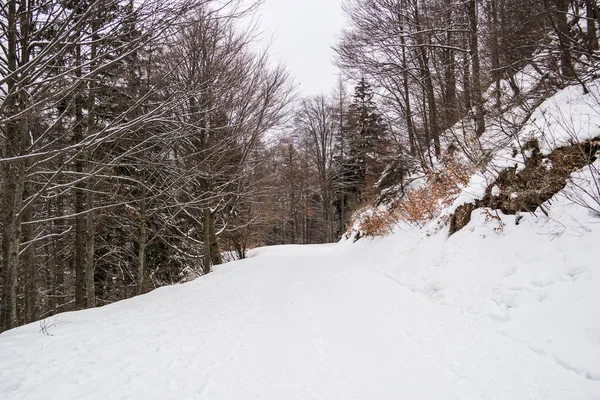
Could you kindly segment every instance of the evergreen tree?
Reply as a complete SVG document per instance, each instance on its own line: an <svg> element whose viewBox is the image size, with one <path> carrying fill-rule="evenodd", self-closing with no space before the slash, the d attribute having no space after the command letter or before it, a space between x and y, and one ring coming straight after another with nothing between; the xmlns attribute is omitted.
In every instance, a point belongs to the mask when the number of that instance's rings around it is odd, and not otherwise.
<svg viewBox="0 0 600 400"><path fill-rule="evenodd" d="M352 103L349 107L346 124L342 130L342 140L347 153L343 155L344 161L342 165L342 176L347 180L349 192L361 199L376 182L383 171L388 160L391 146L388 132L374 99L374 93L372 87L362 78L355 88Z"/></svg>

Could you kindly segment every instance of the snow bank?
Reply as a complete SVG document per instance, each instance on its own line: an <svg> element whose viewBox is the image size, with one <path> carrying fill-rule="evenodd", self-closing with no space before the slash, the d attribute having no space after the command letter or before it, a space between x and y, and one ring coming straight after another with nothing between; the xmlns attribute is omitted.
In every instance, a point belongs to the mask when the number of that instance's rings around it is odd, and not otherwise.
<svg viewBox="0 0 600 400"><path fill-rule="evenodd" d="M512 340L525 344L529 349L590 380L600 381L600 270L598 260L598 244L600 240L600 214L572 202L569 193L576 190L571 184L544 205L548 216L539 211L534 214L508 215L488 209L478 209L473 212L471 223L448 239L446 230L440 231L430 237L424 236L422 231L400 230L390 237L356 243L351 248L347 242L341 245L354 255L369 254L366 263L428 301L465 314L490 324L494 329ZM593 169L586 168L573 175L575 181L592 182ZM596 161L595 167L600 169L600 162Z"/></svg>
<svg viewBox="0 0 600 400"><path fill-rule="evenodd" d="M526 140L537 139L540 144L540 149L543 154L549 154L556 148L583 142L600 136L600 82L594 81L586 84L589 94L584 94L581 86L577 85L567 87L541 104L532 115L523 131L522 137Z"/></svg>

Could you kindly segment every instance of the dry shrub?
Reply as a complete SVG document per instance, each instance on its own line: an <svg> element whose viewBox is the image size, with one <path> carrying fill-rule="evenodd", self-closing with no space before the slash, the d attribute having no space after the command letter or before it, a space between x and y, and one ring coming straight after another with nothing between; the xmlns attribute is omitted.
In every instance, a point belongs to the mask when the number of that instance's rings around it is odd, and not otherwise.
<svg viewBox="0 0 600 400"><path fill-rule="evenodd" d="M485 222L488 223L492 222L496 225L493 229L494 231L498 233L503 232L504 228L506 225L502 220L498 214L498 210L494 210L494 214L492 214L491 210L487 208L482 208L482 212L485 218Z"/></svg>
<svg viewBox="0 0 600 400"><path fill-rule="evenodd" d="M442 209L452 204L468 181L474 169L461 163L449 155L445 155L442 159L441 165L437 168L426 171L426 181L423 186L410 189L405 193L404 197L394 203L386 209L378 209L360 214L359 229L362 234L368 236L382 236L390 233L393 227L397 222L402 221L422 228L428 222L440 215Z"/></svg>
<svg viewBox="0 0 600 400"><path fill-rule="evenodd" d="M439 207L437 198L429 193L427 186L426 188L419 188L408 191L404 198L397 204L397 214L400 219L411 224L421 227L428 221L434 218L438 215L438 209Z"/></svg>
<svg viewBox="0 0 600 400"><path fill-rule="evenodd" d="M397 220L393 212L389 210L381 210L377 209L375 210L371 210L371 212L362 214L359 224L359 230L363 236L383 236L391 232L393 226Z"/></svg>
<svg viewBox="0 0 600 400"><path fill-rule="evenodd" d="M411 224L421 227L431 220L439 215L442 209L452 204L460 193L462 189L468 182L472 173L472 168L461 163L449 155L444 156L440 168L426 171L426 184L421 187L409 190L404 197L396 205L397 212L399 219Z"/></svg>

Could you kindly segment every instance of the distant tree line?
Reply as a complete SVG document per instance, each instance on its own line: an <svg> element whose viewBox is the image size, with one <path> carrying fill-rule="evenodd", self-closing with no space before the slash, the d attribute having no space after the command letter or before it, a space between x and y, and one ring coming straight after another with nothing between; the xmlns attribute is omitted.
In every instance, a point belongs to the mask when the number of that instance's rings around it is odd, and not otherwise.
<svg viewBox="0 0 600 400"><path fill-rule="evenodd" d="M302 100L296 109L289 133L273 150L276 159L275 168L278 176L279 218L280 224L270 232L270 240L274 243L317 243L338 241L345 231L353 211L374 197L381 174L397 152L398 148L374 100L374 91L364 79L358 82L352 95L346 96L344 85L339 85L336 94L329 97L321 95Z"/></svg>

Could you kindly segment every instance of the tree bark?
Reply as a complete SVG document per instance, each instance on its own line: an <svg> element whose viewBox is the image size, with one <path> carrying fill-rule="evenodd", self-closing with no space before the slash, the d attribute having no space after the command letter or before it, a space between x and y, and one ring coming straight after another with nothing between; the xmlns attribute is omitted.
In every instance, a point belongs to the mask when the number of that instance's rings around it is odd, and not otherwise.
<svg viewBox="0 0 600 400"><path fill-rule="evenodd" d="M86 244L86 262L85 266L86 290L87 307L92 308L96 306L95 279L95 264L94 260L95 246L96 222L96 213L93 211L89 211L86 217L87 243ZM90 190L87 194L87 206L88 210L92 210L94 207L94 193Z"/></svg>
<svg viewBox="0 0 600 400"><path fill-rule="evenodd" d="M22 206L22 199L24 187L23 177L25 170L23 161L8 162L5 169L4 198L3 207L2 264L3 274L1 319L3 330L11 329L17 325L17 310L16 306L17 298L17 275L19 264L21 229L20 211ZM21 127L17 126L16 129L6 129L7 141L14 145L20 145L14 141L19 139ZM6 125L13 125L12 122Z"/></svg>
<svg viewBox="0 0 600 400"><path fill-rule="evenodd" d="M434 149L436 157L439 157L441 153L440 138L439 139L440 132L438 120L437 109L434 88L429 63L429 59L425 41L421 40L418 58L421 71L421 79L422 79L426 95L429 113L429 123L431 135L434 143ZM415 2L415 23L417 31L421 31L422 29L419 12Z"/></svg>
<svg viewBox="0 0 600 400"><path fill-rule="evenodd" d="M479 137L485 132L485 125L483 101L480 72L480 61L478 45L478 32L477 9L476 0L467 0L467 10L470 32L469 31L470 42L470 52L472 67L472 83L471 87L473 94L473 100L475 108L475 126L476 136Z"/></svg>
<svg viewBox="0 0 600 400"><path fill-rule="evenodd" d="M95 262L94 258L95 254L96 216L94 209L95 198L93 190L94 186L93 178L90 178L88 184L87 203L86 228L87 232L86 245L85 280L87 307L92 308L96 306L95 280ZM88 102L87 107L88 111L87 120L87 136L94 134L96 129L96 83L94 79L91 79L88 84ZM99 27L99 15L95 15L91 23L92 35L92 42L90 45L90 71L95 71L98 63L97 56L97 42L99 39L98 31Z"/></svg>
<svg viewBox="0 0 600 400"><path fill-rule="evenodd" d="M147 279L148 275L147 270L147 260L146 253L148 242L148 232L147 227L146 214L145 209L142 213L141 220L139 228L139 240L138 258L137 281L137 294L141 294L147 291Z"/></svg>
<svg viewBox="0 0 600 400"><path fill-rule="evenodd" d="M588 51L590 55L595 51L599 50L599 46L597 32L596 21L599 16L597 14L597 6L594 0L585 0L586 8L586 19L587 25L586 27L587 33Z"/></svg>
<svg viewBox="0 0 600 400"><path fill-rule="evenodd" d="M501 105L501 81L502 75L500 69L499 47L498 40L498 19L497 0L489 0L488 5L488 23L490 27L490 55L492 67L492 75L495 86L495 94L496 106L498 109Z"/></svg>
<svg viewBox="0 0 600 400"><path fill-rule="evenodd" d="M0 330L8 330L17 325L17 289L20 245L21 241L21 212L25 183L26 161L21 159L13 159L4 164L3 194L4 198L2 214L3 221L2 234L2 276L3 280L0 310ZM5 126L5 158L17 157L24 154L28 137L28 119L27 115L28 97L22 87L27 83L22 79L18 82L16 75L11 75L6 81L7 96L4 101L5 114L2 119ZM9 0L6 5L7 27L6 45L7 51L7 68L9 72L16 71L19 64L27 63L29 59L29 51L23 44L29 45L29 25L30 9L17 11L17 0ZM21 45L19 60L19 41Z"/></svg>
<svg viewBox="0 0 600 400"><path fill-rule="evenodd" d="M212 270L211 266L221 264L222 260L218 244L214 223L214 213L209 208L205 208L203 214L203 231L204 253L203 274L209 274Z"/></svg>
<svg viewBox="0 0 600 400"><path fill-rule="evenodd" d="M75 255L74 259L75 267L75 308L82 309L86 307L86 280L85 276L86 256L86 228L85 203L85 183L82 181L84 169L84 163L83 156L79 155L75 161L75 170L78 181L75 185L75 192L74 190L75 202L74 206L75 214ZM75 100L75 120L73 130L73 144L81 143L83 139L83 90L83 85L80 85ZM75 50L76 78L81 80L82 74L82 66L81 45L77 44Z"/></svg>
<svg viewBox="0 0 600 400"><path fill-rule="evenodd" d="M211 262L213 266L222 264L222 259L218 242L216 234L215 225L215 216L216 212L209 212L209 222L210 244L210 250Z"/></svg>
<svg viewBox="0 0 600 400"><path fill-rule="evenodd" d="M561 56L561 72L564 78L569 79L573 79L576 77L573 64L570 44L571 40L568 22L568 14L569 0L555 0L556 9L555 12L555 27L559 40L559 45Z"/></svg>
<svg viewBox="0 0 600 400"><path fill-rule="evenodd" d="M404 35L400 34L400 40L402 52L402 74L403 96L405 111L405 119L407 126L409 140L410 154L414 156L419 151L419 147L417 143L417 139L413 121L412 108L410 96L409 83L408 62L406 54L406 45ZM404 32L404 27L402 27L402 32ZM402 20L401 15L398 19Z"/></svg>
<svg viewBox="0 0 600 400"><path fill-rule="evenodd" d="M449 47L454 45L454 40L451 27L453 16L452 8L449 6L445 20L447 32L446 33L446 44L449 48L442 50L442 54L444 65L444 76L445 90L444 95L445 124L447 128L452 125L458 116L456 102L456 84L455 61L454 51Z"/></svg>
<svg viewBox="0 0 600 400"><path fill-rule="evenodd" d="M23 322L27 323L37 320L37 283L36 244L34 240L35 233L33 224L26 224L22 226L22 236L24 242L30 242L24 250L22 254L22 265L24 273L24 278L25 282L24 289L24 309ZM31 221L32 217L32 211L30 206L23 214L22 221ZM28 197L32 194L31 183L25 183L24 198Z"/></svg>

